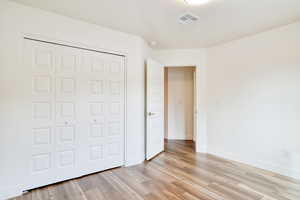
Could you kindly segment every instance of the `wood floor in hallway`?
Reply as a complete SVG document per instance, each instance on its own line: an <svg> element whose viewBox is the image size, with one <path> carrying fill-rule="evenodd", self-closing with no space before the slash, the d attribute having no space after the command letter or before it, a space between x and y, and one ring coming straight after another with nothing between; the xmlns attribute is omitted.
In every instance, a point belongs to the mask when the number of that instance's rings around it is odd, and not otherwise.
<svg viewBox="0 0 300 200"><path fill-rule="evenodd" d="M206 154L196 154L193 149L193 143L186 141L167 141L165 147L165 151L152 160L136 166L125 168L118 168L86 176L76 179L33 190L20 197L13 200L144 200L234 200L300 200L300 181L289 178L270 172L220 158Z"/></svg>

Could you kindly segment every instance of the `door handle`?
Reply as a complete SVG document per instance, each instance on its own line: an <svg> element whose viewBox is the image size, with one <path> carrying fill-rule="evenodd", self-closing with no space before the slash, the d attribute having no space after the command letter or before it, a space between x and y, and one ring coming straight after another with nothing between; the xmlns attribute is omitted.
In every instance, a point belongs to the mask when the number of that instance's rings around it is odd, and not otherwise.
<svg viewBox="0 0 300 200"><path fill-rule="evenodd" d="M155 115L157 114L153 112L149 112L148 115L151 116Z"/></svg>

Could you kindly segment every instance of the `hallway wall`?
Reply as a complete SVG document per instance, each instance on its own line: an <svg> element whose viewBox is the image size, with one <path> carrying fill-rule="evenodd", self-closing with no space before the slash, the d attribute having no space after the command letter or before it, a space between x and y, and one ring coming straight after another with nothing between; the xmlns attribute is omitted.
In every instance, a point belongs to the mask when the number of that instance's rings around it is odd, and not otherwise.
<svg viewBox="0 0 300 200"><path fill-rule="evenodd" d="M193 138L194 122L193 118L194 100L194 67L168 67L168 102L167 107L168 105L167 113L168 111L168 131L166 135L166 139L187 140L192 140Z"/></svg>

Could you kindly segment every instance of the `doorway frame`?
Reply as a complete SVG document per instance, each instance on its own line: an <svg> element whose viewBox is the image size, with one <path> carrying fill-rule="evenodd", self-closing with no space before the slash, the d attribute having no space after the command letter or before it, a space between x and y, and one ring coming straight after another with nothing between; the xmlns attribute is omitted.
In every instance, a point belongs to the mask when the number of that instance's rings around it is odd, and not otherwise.
<svg viewBox="0 0 300 200"><path fill-rule="evenodd" d="M197 115L198 118L197 123L197 134L196 138L195 151L201 153L207 153L207 142L206 121L206 70L205 63L202 63L202 61L195 61L193 58L190 62L189 59L183 59L183 61L177 60L169 60L161 61L164 59L159 59L164 65L164 67L173 66L171 67L176 67L191 66L195 67L196 71L196 76L197 108L198 106Z"/></svg>
<svg viewBox="0 0 300 200"><path fill-rule="evenodd" d="M164 79L165 77L164 83L164 87L166 90L166 86L165 83L168 83L169 79L168 78L168 69L171 68L193 68L193 136L192 140L194 143L194 148L196 152L198 152L197 149L198 129L199 131L198 122L198 116L196 118L195 115L198 115L198 103L199 102L198 97L198 84L197 79L198 81L197 70L197 66L195 65L176 65L174 66L164 65ZM165 113L164 116L164 137L168 131L169 118L168 115L168 102L169 98L168 93L168 87L167 90L167 95L164 91L164 106L167 106L163 108ZM195 98L197 101L197 102L195 102ZM196 130L195 128L196 125Z"/></svg>

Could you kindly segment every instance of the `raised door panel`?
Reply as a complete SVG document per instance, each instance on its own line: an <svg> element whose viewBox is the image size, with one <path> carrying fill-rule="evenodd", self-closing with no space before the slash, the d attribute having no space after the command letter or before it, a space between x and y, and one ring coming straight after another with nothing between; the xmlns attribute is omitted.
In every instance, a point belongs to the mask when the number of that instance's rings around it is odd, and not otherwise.
<svg viewBox="0 0 300 200"><path fill-rule="evenodd" d="M98 144L94 145L90 145L89 150L90 150L89 159L90 161L103 162L103 146L105 145L101 144Z"/></svg>
<svg viewBox="0 0 300 200"><path fill-rule="evenodd" d="M55 61L55 47L42 43L34 42L30 42L33 44L32 49L33 51L31 57L32 55L32 63L31 61L32 67L32 71L37 73L46 74L50 74L54 71Z"/></svg>
<svg viewBox="0 0 300 200"><path fill-rule="evenodd" d="M80 67L80 64L81 60L79 56L79 50L74 48L71 48L60 46L58 50L59 52L58 60L55 70L56 68L56 74L72 74L76 75Z"/></svg>
<svg viewBox="0 0 300 200"><path fill-rule="evenodd" d="M33 85L32 91L33 95L50 95L52 93L53 89L53 84L52 86L53 81L53 77L49 74L50 75L40 75L36 74L38 75L33 75L32 81Z"/></svg>

